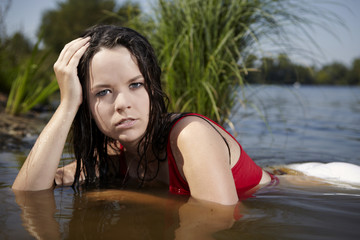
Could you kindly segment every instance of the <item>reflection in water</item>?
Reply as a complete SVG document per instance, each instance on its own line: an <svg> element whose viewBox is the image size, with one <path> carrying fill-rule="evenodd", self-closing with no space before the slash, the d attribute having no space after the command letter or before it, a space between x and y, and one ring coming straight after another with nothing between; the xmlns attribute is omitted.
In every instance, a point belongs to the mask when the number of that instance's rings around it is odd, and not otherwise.
<svg viewBox="0 0 360 240"><path fill-rule="evenodd" d="M240 202L235 206L224 206L207 202L198 201L191 198L179 198L165 194L153 195L131 191L115 190L103 190L86 192L74 195L71 218L68 222L68 231L63 232L62 239L117 239L123 237L134 239L197 239L215 239L211 236L219 231L231 228L236 220L242 216L243 206ZM27 231L37 239L60 239L59 224L54 217L56 210L53 190L37 192L25 192L15 191L16 201L22 209L22 215L23 224Z"/></svg>
<svg viewBox="0 0 360 240"><path fill-rule="evenodd" d="M244 207L240 201L236 206L223 206L215 204L210 203L200 202L190 198L188 202L182 205L179 210L179 214L180 226L175 232L176 239L180 240L184 239L192 239L196 240L201 239L214 239L213 234L223 230L230 229L236 221L234 220L239 220L241 218L243 209Z"/></svg>
<svg viewBox="0 0 360 240"><path fill-rule="evenodd" d="M55 220L54 215L56 211L56 208L53 190L46 190L44 191L27 192L21 191L14 191L15 195L16 202L21 208L22 212L21 216L24 226L29 233L37 239L60 239L60 235L59 226L58 222Z"/></svg>
<svg viewBox="0 0 360 240"><path fill-rule="evenodd" d="M177 202L163 198L134 192L117 190L86 192L75 198L74 202L72 218L69 223L69 232L67 238L70 239L88 238L95 239L117 239L121 238L144 239L173 239L173 234L178 224L176 208Z"/></svg>
<svg viewBox="0 0 360 240"><path fill-rule="evenodd" d="M84 191L80 194L76 193L70 196L63 196L64 203L56 208L71 209L71 213L63 214L55 213L54 191L30 192L15 192L16 200L22 211L21 215L25 229L33 236L38 239L175 239L179 240L186 239L292 239L359 239L360 235L357 229L360 216L360 191L353 189L340 189L330 185L304 185L294 184L293 179L287 179L286 175L280 177L280 184L269 188L264 188L258 191L255 197L247 199L234 206L223 206L170 195L165 191L154 194L141 193L134 191L112 190L100 190ZM61 229L61 236L59 230L59 221L64 225Z"/></svg>

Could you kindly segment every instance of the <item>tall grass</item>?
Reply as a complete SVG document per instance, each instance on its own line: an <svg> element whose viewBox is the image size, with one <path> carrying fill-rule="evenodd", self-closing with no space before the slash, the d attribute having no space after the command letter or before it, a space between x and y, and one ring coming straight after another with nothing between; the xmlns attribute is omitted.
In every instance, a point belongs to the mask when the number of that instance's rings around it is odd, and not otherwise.
<svg viewBox="0 0 360 240"><path fill-rule="evenodd" d="M40 38L33 49L30 57L21 68L16 78L12 84L7 103L6 108L6 112L10 114L15 115L26 113L38 104L44 101L52 94L58 89L58 85L55 79L50 81L39 74L39 70L44 63L47 57L47 54L43 54L43 55L39 57L39 50Z"/></svg>
<svg viewBox="0 0 360 240"><path fill-rule="evenodd" d="M289 45L288 39L289 35L286 31L285 26L292 25L297 25L302 32L311 40L306 28L317 21L308 17L319 15L318 9L312 7L304 1L278 0L178 0L158 0L154 6L153 21L155 25L149 37L151 42L157 51L163 72L163 81L165 90L171 99L170 111L178 112L189 111L203 114L221 123L227 122L234 105L240 100L246 102L243 96L238 96L239 88L243 90L244 82L243 77L249 70L244 63L249 55L261 51L260 38L266 38L273 43ZM326 17L331 18L330 14L325 13Z"/></svg>

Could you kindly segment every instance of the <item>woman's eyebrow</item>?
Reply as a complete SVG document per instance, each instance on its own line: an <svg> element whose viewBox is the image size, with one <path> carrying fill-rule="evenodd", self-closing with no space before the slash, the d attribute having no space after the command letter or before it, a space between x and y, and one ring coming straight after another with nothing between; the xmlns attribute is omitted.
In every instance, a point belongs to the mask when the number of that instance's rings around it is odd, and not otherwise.
<svg viewBox="0 0 360 240"><path fill-rule="evenodd" d="M141 78L143 78L143 76L141 75L137 75L139 76L136 76L128 80L128 84L129 83L133 82Z"/></svg>
<svg viewBox="0 0 360 240"><path fill-rule="evenodd" d="M106 88L110 87L110 84L105 84L99 83L101 84L97 84L93 86L92 86L90 90L92 90L102 88Z"/></svg>
<svg viewBox="0 0 360 240"><path fill-rule="evenodd" d="M107 88L111 86L111 84L105 83L98 83L100 84L96 84L90 88L92 89L90 90L101 88ZM132 78L130 78L127 82L128 84L133 82L139 79L143 78L143 76L141 75L137 75L139 76L136 76Z"/></svg>

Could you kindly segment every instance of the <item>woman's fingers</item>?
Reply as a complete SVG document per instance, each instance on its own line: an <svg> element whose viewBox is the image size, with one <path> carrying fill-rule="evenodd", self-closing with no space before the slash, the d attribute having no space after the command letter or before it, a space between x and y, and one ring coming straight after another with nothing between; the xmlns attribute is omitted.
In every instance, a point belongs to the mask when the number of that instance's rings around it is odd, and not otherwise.
<svg viewBox="0 0 360 240"><path fill-rule="evenodd" d="M81 57L84 53L89 45L89 42L90 38L88 37L86 38L82 38L76 39L66 45L60 54L59 58L58 59L55 63L53 67L58 80L58 81L62 81L66 79L71 76L73 76L70 78L77 78L77 66Z"/></svg>
<svg viewBox="0 0 360 240"><path fill-rule="evenodd" d="M54 65L54 70L57 75L65 72L71 72L76 69L77 66L81 57L84 53L89 45L90 36L86 38L80 38L76 39L69 43L65 45L64 49L61 52L57 60ZM73 63L70 65L69 67L69 63Z"/></svg>
<svg viewBox="0 0 360 240"><path fill-rule="evenodd" d="M72 41L65 45L58 58L57 62L60 62L66 65L68 64L74 54L81 48L89 42L90 38L91 37L86 37L88 38L79 38Z"/></svg>
<svg viewBox="0 0 360 240"><path fill-rule="evenodd" d="M80 60L86 50L90 44L88 41L78 49L75 52L71 57L67 64L68 66L73 67L77 67Z"/></svg>
<svg viewBox="0 0 360 240"><path fill-rule="evenodd" d="M80 38L76 39L65 45L64 49L63 49L54 65L54 69L60 89L61 97L61 101L71 102L75 103L76 102L80 104L82 101L82 92L80 82L77 73L77 67L81 58L89 45L90 37L85 38Z"/></svg>
<svg viewBox="0 0 360 240"><path fill-rule="evenodd" d="M83 39L81 38L77 38L79 39L76 39L66 44L60 53L58 58L57 61L59 62L63 60L65 54L68 50L70 46L76 42L80 41L81 40Z"/></svg>

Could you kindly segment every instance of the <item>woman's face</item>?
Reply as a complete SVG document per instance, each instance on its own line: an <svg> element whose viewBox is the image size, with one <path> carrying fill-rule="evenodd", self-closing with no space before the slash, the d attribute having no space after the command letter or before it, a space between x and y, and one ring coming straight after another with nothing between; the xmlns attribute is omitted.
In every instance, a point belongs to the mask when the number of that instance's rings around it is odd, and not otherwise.
<svg viewBox="0 0 360 240"><path fill-rule="evenodd" d="M144 79L134 59L126 48L121 46L111 49L102 48L99 52L94 55L90 65L90 80L88 92L89 96L89 105L94 119L99 129L107 136L120 141L120 144L132 146L138 142L144 134L148 124L149 118L149 96L144 86Z"/></svg>

